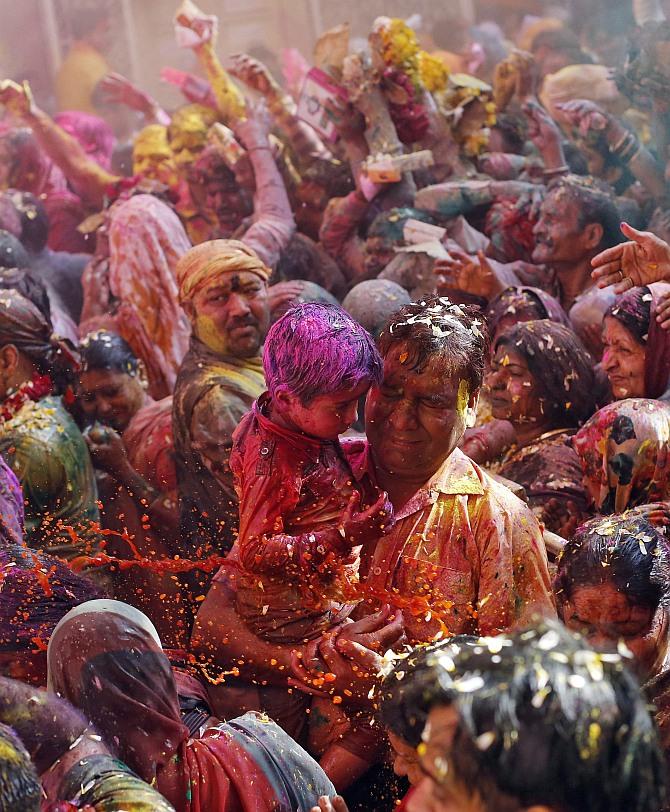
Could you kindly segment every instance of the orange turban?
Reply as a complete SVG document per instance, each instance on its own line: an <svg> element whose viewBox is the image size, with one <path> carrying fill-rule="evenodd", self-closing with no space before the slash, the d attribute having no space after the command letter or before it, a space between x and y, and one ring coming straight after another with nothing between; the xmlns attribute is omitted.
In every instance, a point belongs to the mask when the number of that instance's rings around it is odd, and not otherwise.
<svg viewBox="0 0 670 812"><path fill-rule="evenodd" d="M188 250L178 262L176 268L177 281L179 286L179 298L181 303L192 299L198 291L210 286L224 274L245 271L254 273L267 283L272 272L261 260L254 251L241 241L220 239L202 243Z"/></svg>

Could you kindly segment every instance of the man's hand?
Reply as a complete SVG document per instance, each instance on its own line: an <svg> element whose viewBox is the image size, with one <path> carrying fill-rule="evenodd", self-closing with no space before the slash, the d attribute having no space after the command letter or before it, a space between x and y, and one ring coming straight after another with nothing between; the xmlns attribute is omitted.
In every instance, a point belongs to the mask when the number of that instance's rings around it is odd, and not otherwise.
<svg viewBox="0 0 670 812"><path fill-rule="evenodd" d="M642 286L670 278L670 246L651 232L640 232L626 223L621 223L621 231L630 241L605 250L592 259L592 278L597 281L598 288L614 287L614 293L621 294L634 287Z"/></svg>
<svg viewBox="0 0 670 812"><path fill-rule="evenodd" d="M305 692L321 696L339 696L360 704L368 704L370 691L378 682L377 676L383 664L383 653L403 639L403 615L397 611L393 614L390 606L385 606L379 612L354 622L345 624L309 644L304 650L301 658L296 652L292 657L292 668L295 678L289 678L288 684Z"/></svg>
<svg viewBox="0 0 670 812"><path fill-rule="evenodd" d="M122 105L144 114L152 110L153 100L147 94L125 77L117 73L111 73L104 77L100 83L100 89L104 97L107 102Z"/></svg>
<svg viewBox="0 0 670 812"><path fill-rule="evenodd" d="M203 12L190 0L184 0L177 12L175 19L180 26L189 30L194 34L197 39L194 43L193 47L197 47L209 43L215 45L218 33L218 20L216 16L212 15L208 15Z"/></svg>
<svg viewBox="0 0 670 812"><path fill-rule="evenodd" d="M94 426L85 436L89 451L95 466L115 476L119 473L123 466L128 464L127 454L120 435L113 428Z"/></svg>
<svg viewBox="0 0 670 812"><path fill-rule="evenodd" d="M483 252L479 251L476 258L459 251L452 251L450 259L442 259L435 262L433 273L439 277L437 285L438 295L447 295L449 290L458 290L489 300L497 293L497 278Z"/></svg>
<svg viewBox="0 0 670 812"><path fill-rule="evenodd" d="M562 137L558 126L546 110L537 101L528 101L523 107L523 111L528 121L529 126L528 131L528 135L541 154L545 155L547 151L554 149L561 144Z"/></svg>
<svg viewBox="0 0 670 812"><path fill-rule="evenodd" d="M246 118L242 120L231 121L230 125L238 141L249 151L262 148L270 148L269 137L272 125L272 121L265 103L262 99L256 102L247 99L246 108Z"/></svg>
<svg viewBox="0 0 670 812"><path fill-rule="evenodd" d="M228 72L264 97L275 96L281 94L281 88L272 76L268 68L260 61L246 54L236 54L230 57L230 65Z"/></svg>

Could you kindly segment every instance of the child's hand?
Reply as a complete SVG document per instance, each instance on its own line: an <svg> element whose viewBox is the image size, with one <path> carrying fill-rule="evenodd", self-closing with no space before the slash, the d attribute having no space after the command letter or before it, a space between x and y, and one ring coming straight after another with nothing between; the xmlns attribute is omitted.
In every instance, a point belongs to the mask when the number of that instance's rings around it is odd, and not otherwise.
<svg viewBox="0 0 670 812"><path fill-rule="evenodd" d="M377 540L393 523L393 509L386 492L380 492L374 504L365 509L361 509L361 497L358 492L354 492L344 513L342 527L344 538L354 546Z"/></svg>

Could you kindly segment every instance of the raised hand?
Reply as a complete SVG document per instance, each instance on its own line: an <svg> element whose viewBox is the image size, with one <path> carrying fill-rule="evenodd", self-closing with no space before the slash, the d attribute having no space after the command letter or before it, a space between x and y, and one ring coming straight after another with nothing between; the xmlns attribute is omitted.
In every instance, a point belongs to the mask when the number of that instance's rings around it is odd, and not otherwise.
<svg viewBox="0 0 670 812"><path fill-rule="evenodd" d="M325 109L326 113L335 126L338 134L344 140L355 138L362 135L365 131L366 124L363 114L351 103L339 98L329 98L325 105Z"/></svg>
<svg viewBox="0 0 670 812"><path fill-rule="evenodd" d="M128 79L122 75L117 73L111 73L104 77L100 84L100 89L103 94L106 101L117 104L126 106L136 111L144 113L151 108L153 101L148 95Z"/></svg>
<svg viewBox="0 0 670 812"><path fill-rule="evenodd" d="M584 139L592 132L596 133L603 132L609 127L611 119L608 114L592 101L584 100L573 100L568 102L557 104L556 108L560 111L561 117L575 129Z"/></svg>
<svg viewBox="0 0 670 812"><path fill-rule="evenodd" d="M176 22L183 28L188 29L194 36L193 47L198 47L207 43L215 44L218 33L218 20L216 16L206 14L201 10L190 0L183 0L183 1L175 17Z"/></svg>
<svg viewBox="0 0 670 812"><path fill-rule="evenodd" d="M261 148L269 147L269 137L272 125L272 121L266 105L263 99L256 102L247 99L246 106L246 118L230 122L231 127L237 139L248 151Z"/></svg>
<svg viewBox="0 0 670 812"><path fill-rule="evenodd" d="M14 116L20 118L24 118L28 116L33 112L34 106L34 102L31 89L27 81L19 84L11 80L5 80L0 83L0 105L2 105Z"/></svg>
<svg viewBox="0 0 670 812"><path fill-rule="evenodd" d="M249 87L266 97L278 94L281 90L281 88L272 76L268 68L260 61L246 54L236 54L230 57L230 65L227 70L231 75L243 82Z"/></svg>
<svg viewBox="0 0 670 812"><path fill-rule="evenodd" d="M476 258L459 251L451 251L449 259L437 260L432 272L439 277L437 287L438 295L446 295L450 289L462 291L488 300L494 296L496 292L497 279L491 266L483 252L479 251Z"/></svg>
<svg viewBox="0 0 670 812"><path fill-rule="evenodd" d="M107 472L113 476L118 473L127 460L126 450L120 435L113 429L109 427L96 426L84 435L90 454L95 466Z"/></svg>
<svg viewBox="0 0 670 812"><path fill-rule="evenodd" d="M641 232L626 223L621 223L621 231L630 241L607 249L593 258L591 262L593 269L591 276L596 281L599 288L614 286L614 293L621 294L633 287L646 285L655 282L670 279L670 246L651 232Z"/></svg>
<svg viewBox="0 0 670 812"><path fill-rule="evenodd" d="M544 155L546 150L551 148L561 143L561 133L556 123L547 111L537 101L528 101L523 106L523 111L529 123L528 135L540 152Z"/></svg>

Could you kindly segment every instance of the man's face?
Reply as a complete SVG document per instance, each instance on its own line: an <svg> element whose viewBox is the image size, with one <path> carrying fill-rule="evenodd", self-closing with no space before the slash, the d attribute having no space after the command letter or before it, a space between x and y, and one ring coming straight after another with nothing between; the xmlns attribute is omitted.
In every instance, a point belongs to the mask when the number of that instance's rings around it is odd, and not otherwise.
<svg viewBox="0 0 670 812"><path fill-rule="evenodd" d="M248 358L257 356L269 327L270 315L266 284L260 277L249 271L223 273L219 279L197 293L186 309L193 326L195 335L214 352L240 358Z"/></svg>
<svg viewBox="0 0 670 812"><path fill-rule="evenodd" d="M365 242L365 249L364 260L367 275L371 276L379 273L395 258L396 254L394 250L393 244L381 237L369 237Z"/></svg>
<svg viewBox="0 0 670 812"><path fill-rule="evenodd" d="M406 362L410 356L403 342L392 346L384 360L384 378L382 386L372 386L367 399L365 413L367 434L376 463L389 473L396 473L412 479L429 479L458 444L465 430L468 410L476 407L479 392L469 393L467 382L447 373L439 359L433 359L421 370L412 370Z"/></svg>
<svg viewBox="0 0 670 812"><path fill-rule="evenodd" d="M537 264L575 264L583 259L588 250L585 246L585 229L579 226L578 208L575 200L563 190L558 189L548 194L541 207L539 218L533 230L535 245L532 256L532 261Z"/></svg>
<svg viewBox="0 0 670 812"><path fill-rule="evenodd" d="M175 188L178 184L177 168L173 160L171 152L167 144L161 145L157 143L148 143L146 144L138 144L133 150L133 172L150 180L154 180L171 188Z"/></svg>

